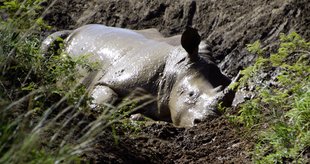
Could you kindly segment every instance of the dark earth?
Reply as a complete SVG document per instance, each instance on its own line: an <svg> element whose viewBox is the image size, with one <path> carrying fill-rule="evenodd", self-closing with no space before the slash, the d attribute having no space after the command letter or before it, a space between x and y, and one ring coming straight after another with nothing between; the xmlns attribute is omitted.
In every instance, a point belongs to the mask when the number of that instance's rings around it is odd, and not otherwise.
<svg viewBox="0 0 310 164"><path fill-rule="evenodd" d="M260 39L263 46L272 52L276 49L278 36L281 32L287 34L293 31L298 32L305 40L310 40L310 5L309 0L259 0L255 1L239 0L197 0L196 2L180 0L68 0L65 1L58 1L49 9L44 18L54 28L50 32L66 29L74 29L84 24L97 23L113 26L134 29L157 28L166 36L180 34L188 24L197 28L208 45L208 53L214 60L225 74L231 78L235 77L239 71L252 64L256 58L255 54L250 54L246 49L246 45ZM251 162L251 152L254 140L253 135L247 133L243 129L230 123L225 115L215 119L203 121L192 128L176 128L171 123L159 122L151 123L142 128L140 132L118 132L118 142L115 142L115 138L108 134L95 146L93 150L83 155L83 159L96 163L247 163ZM228 113L235 113L238 108L229 108ZM46 6L51 5L51 1Z"/></svg>

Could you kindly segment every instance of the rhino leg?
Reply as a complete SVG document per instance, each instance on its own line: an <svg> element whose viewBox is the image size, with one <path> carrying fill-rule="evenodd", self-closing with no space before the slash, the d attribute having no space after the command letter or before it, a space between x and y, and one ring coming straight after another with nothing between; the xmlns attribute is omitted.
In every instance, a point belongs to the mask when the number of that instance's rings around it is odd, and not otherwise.
<svg viewBox="0 0 310 164"><path fill-rule="evenodd" d="M95 87L91 94L91 96L93 99L91 107L94 108L98 106L99 105L105 105L114 104L118 98L118 95L110 88L106 86L103 86L99 85Z"/></svg>
<svg viewBox="0 0 310 164"><path fill-rule="evenodd" d="M68 37L71 33L73 31L69 30L62 30L64 31L59 31L52 34L47 37L42 43L40 49L42 55L44 56L48 56L47 54L51 51L56 51L60 48L59 44L63 42L62 39L64 39Z"/></svg>

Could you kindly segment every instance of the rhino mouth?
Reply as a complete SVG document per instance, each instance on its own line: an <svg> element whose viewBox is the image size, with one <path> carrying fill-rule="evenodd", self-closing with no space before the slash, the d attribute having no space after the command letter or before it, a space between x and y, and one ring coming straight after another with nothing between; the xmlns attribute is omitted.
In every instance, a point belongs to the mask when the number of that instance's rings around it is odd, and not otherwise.
<svg viewBox="0 0 310 164"><path fill-rule="evenodd" d="M207 108L203 111L205 112L197 111L197 109L193 109L183 110L182 112L178 113L174 120L174 124L177 126L184 127L191 127L199 123L203 122L207 120L214 119L220 116L221 114L219 111L214 108Z"/></svg>
<svg viewBox="0 0 310 164"><path fill-rule="evenodd" d="M221 114L218 110L214 109L208 109L207 114L206 112L202 118L194 118L192 122L192 126L194 126L198 124L203 122L207 122L214 119L218 118Z"/></svg>

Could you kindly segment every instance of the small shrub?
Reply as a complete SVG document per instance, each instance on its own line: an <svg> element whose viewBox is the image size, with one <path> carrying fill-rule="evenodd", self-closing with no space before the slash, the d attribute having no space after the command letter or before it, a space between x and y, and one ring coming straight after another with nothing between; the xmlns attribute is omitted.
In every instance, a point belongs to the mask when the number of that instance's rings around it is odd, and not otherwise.
<svg viewBox="0 0 310 164"><path fill-rule="evenodd" d="M240 109L237 115L230 116L233 122L243 125L256 134L259 134L253 157L256 163L283 163L287 162L302 163L308 160L303 158L303 154L310 146L310 139L309 135L310 131L309 125L310 119L310 99L309 95L310 89L310 62L310 43L301 38L297 33L294 32L288 35L281 34L278 52L270 55L270 58L261 57L265 50L260 49L260 45L258 41L248 46L248 50L258 54L259 56L255 64L242 71L243 76L235 87L244 88L251 86L255 89L252 91L256 94L255 98L240 105ZM265 74L272 74L275 77L261 76Z"/></svg>

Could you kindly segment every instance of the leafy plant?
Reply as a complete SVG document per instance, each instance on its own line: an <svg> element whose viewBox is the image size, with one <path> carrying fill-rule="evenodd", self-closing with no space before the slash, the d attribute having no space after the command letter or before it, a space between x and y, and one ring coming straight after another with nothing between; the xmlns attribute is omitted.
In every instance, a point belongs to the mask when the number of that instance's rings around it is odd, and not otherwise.
<svg viewBox="0 0 310 164"><path fill-rule="evenodd" d="M239 114L230 116L233 122L243 125L251 130L255 134L259 134L253 157L256 163L283 163L287 162L302 163L310 159L305 159L302 153L309 152L310 142L310 129L309 125L310 119L310 68L310 43L301 38L297 33L294 32L288 35L281 34L278 52L270 55L270 58L261 57L265 50L260 49L260 45L258 41L248 46L248 50L258 54L259 56L255 64L242 71L243 76L235 87L243 88L254 87L255 98L247 101L239 106ZM261 76L265 74L271 74L275 77ZM258 127L253 129L252 127Z"/></svg>

